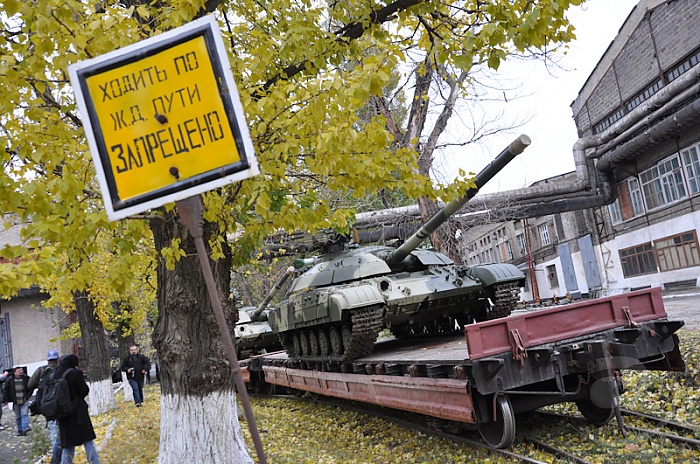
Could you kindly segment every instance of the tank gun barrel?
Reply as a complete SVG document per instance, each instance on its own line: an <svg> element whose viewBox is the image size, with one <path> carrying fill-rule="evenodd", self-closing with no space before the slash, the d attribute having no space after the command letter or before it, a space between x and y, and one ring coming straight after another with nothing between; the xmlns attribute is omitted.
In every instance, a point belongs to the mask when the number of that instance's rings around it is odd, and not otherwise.
<svg viewBox="0 0 700 464"><path fill-rule="evenodd" d="M441 225L445 222L478 193L479 189L491 179L531 143L530 137L523 134L518 137L475 177L475 187L471 188L459 199L448 203L436 213L415 233L410 237L398 248L389 254L385 259L389 266L395 266L402 262L411 251L415 249Z"/></svg>
<svg viewBox="0 0 700 464"><path fill-rule="evenodd" d="M285 271L285 273L279 278L263 301L259 305L255 310L250 316L252 321L260 316L264 310L280 289L289 278L290 276L294 274L295 269L293 266L289 266Z"/></svg>

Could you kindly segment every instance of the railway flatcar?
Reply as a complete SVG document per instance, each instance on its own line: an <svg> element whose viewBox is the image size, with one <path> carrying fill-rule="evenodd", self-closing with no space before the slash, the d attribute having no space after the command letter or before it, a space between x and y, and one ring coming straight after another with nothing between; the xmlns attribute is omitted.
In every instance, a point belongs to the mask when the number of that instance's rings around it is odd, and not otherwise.
<svg viewBox="0 0 700 464"><path fill-rule="evenodd" d="M619 395L622 390L623 373L627 370L684 371L685 367L680 354L676 332L685 322L678 320L669 320L664 309L660 288L654 288L535 311L527 311L502 318L465 325L463 334L455 336L429 336L380 340L371 354L347 361L304 361L281 352L252 357L241 364L250 386L266 392L279 387L373 404L476 425L484 441L493 447L506 448L512 444L516 433L516 415L547 405L573 401L584 417L592 423L602 424L619 414Z"/></svg>

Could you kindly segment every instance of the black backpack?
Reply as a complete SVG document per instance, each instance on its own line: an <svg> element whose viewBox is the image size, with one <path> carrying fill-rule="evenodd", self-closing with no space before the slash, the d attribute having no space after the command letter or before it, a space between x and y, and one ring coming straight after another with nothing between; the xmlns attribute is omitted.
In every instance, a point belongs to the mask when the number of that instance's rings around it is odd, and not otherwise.
<svg viewBox="0 0 700 464"><path fill-rule="evenodd" d="M29 411L32 416L36 415L41 414L40 406L44 388L54 377L55 370L57 366L52 365L48 365L44 367L41 373L40 379L38 383L37 392L36 396L34 401L29 404Z"/></svg>
<svg viewBox="0 0 700 464"><path fill-rule="evenodd" d="M70 397L69 387L65 376L74 369L68 368L60 378L55 378L52 372L50 380L48 379L41 393L40 410L47 420L56 420L70 415L76 407Z"/></svg>

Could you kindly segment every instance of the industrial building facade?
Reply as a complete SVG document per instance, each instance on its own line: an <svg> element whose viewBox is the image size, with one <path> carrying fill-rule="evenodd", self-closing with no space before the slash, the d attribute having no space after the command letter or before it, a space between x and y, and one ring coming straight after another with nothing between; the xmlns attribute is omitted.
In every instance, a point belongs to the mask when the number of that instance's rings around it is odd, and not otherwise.
<svg viewBox="0 0 700 464"><path fill-rule="evenodd" d="M515 263L528 274L528 284L522 295L525 300L560 298L567 293L596 296L623 292L649 286L697 286L700 275L700 254L698 248L698 227L700 221L700 35L695 31L700 15L700 3L696 0L640 0L591 74L571 106L580 139L574 146L580 148L593 175L590 188L602 190L609 180L611 193L595 207L490 226L484 237L494 235L489 229L500 230L513 253L504 259L494 252L495 260ZM477 246L465 251L470 263L490 261L483 253L493 246L470 234L469 240L476 240ZM566 180L554 178L547 181L554 183Z"/></svg>

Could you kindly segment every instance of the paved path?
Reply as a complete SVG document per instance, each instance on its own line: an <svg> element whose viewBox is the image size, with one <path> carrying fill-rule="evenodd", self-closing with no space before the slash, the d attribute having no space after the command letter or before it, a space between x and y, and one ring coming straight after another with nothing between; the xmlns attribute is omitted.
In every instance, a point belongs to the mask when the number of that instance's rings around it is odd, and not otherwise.
<svg viewBox="0 0 700 464"><path fill-rule="evenodd" d="M668 315L669 319L677 319L682 320L686 323L681 330L700 330L700 293L674 293L669 294L665 294L663 298L664 306Z"/></svg>
<svg viewBox="0 0 700 464"><path fill-rule="evenodd" d="M22 437L16 436L17 431L16 428L15 417L13 411L4 406L2 413L1 424L6 428L0 431L0 464L12 464L19 463L23 464L35 461L31 459L32 455L32 441L31 436L24 436ZM36 427L33 423L31 427Z"/></svg>

